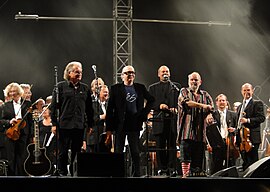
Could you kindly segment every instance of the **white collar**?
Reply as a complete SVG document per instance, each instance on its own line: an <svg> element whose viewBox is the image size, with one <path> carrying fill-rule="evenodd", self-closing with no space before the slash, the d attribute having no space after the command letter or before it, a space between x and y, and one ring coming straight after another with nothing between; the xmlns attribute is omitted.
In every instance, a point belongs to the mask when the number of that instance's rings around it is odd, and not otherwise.
<svg viewBox="0 0 270 192"><path fill-rule="evenodd" d="M222 111L218 109L219 113L221 114L222 113L226 114L226 109L225 109Z"/></svg>
<svg viewBox="0 0 270 192"><path fill-rule="evenodd" d="M13 104L18 105L22 104L21 103L21 101L19 99L17 103L14 99L13 101Z"/></svg>
<svg viewBox="0 0 270 192"><path fill-rule="evenodd" d="M249 99L245 100L245 107L246 107L248 103L249 103L252 98L251 96Z"/></svg>

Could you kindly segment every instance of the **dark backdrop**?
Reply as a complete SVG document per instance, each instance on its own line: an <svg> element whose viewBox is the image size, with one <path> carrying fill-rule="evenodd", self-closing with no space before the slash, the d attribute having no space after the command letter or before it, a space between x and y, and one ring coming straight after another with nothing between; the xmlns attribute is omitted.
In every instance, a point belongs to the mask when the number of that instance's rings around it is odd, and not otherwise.
<svg viewBox="0 0 270 192"><path fill-rule="evenodd" d="M137 72L136 81L143 83L147 86L158 80L157 75L157 69L162 64L168 65L171 70L171 79L187 86L187 75L193 71L197 71L202 75L203 83L202 88L207 90L214 98L221 92L226 94L231 103L242 100L240 92L241 85L246 82L252 83L255 87L255 97L261 98L265 104L269 105L269 88L270 82L269 63L270 59L269 20L268 8L270 4L268 0L137 0L133 0L133 18L140 19L152 19L186 21L217 21L232 22L231 26L180 24L133 22L133 65ZM91 67L94 63L97 67L97 75L104 79L109 86L113 83L113 47L112 43L113 37L112 21L99 21L15 20L15 16L19 11L23 14L37 14L41 16L55 17L59 16L68 17L112 18L112 0L57 0L1 0L0 9L0 62L1 66L0 79L0 86L2 90L9 82L28 83L32 84L33 100L40 97L44 98L52 92L55 82L63 79L63 71L66 64L74 59L83 62L83 81L89 84L94 77ZM58 67L57 78L54 70L54 66ZM0 96L3 99L3 92Z"/></svg>

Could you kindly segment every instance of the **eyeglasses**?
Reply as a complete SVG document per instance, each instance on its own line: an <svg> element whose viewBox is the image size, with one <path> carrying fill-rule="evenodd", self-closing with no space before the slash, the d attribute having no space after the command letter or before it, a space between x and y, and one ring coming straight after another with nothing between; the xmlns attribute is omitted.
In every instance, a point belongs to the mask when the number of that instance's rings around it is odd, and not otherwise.
<svg viewBox="0 0 270 192"><path fill-rule="evenodd" d="M82 74L84 72L80 71L71 71L74 73L78 74Z"/></svg>
<svg viewBox="0 0 270 192"><path fill-rule="evenodd" d="M123 74L128 75L135 75L135 72L133 71L125 71L127 72L123 72Z"/></svg>

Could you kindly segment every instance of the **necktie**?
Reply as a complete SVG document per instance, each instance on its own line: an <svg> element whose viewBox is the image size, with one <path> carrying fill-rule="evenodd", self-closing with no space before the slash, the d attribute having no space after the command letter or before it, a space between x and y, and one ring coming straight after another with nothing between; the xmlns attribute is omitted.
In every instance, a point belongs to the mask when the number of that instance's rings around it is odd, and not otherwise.
<svg viewBox="0 0 270 192"><path fill-rule="evenodd" d="M228 133L227 128L227 126L224 112L223 110L221 113L220 111L220 119L221 131L220 129L221 133L222 138L226 138Z"/></svg>
<svg viewBox="0 0 270 192"><path fill-rule="evenodd" d="M247 106L248 102L246 101L245 100L244 105L243 112Z"/></svg>
<svg viewBox="0 0 270 192"><path fill-rule="evenodd" d="M105 103L103 102L101 102L101 107L104 114L106 114L106 112Z"/></svg>

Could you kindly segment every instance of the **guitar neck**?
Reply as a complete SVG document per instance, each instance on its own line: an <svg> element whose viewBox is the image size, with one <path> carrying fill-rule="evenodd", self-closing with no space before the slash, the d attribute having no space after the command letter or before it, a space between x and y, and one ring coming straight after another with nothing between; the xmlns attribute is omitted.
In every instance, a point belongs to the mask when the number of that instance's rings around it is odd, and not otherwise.
<svg viewBox="0 0 270 192"><path fill-rule="evenodd" d="M36 117L34 120L34 139L35 149L36 151L39 150L40 146L39 135L39 131L38 120Z"/></svg>

